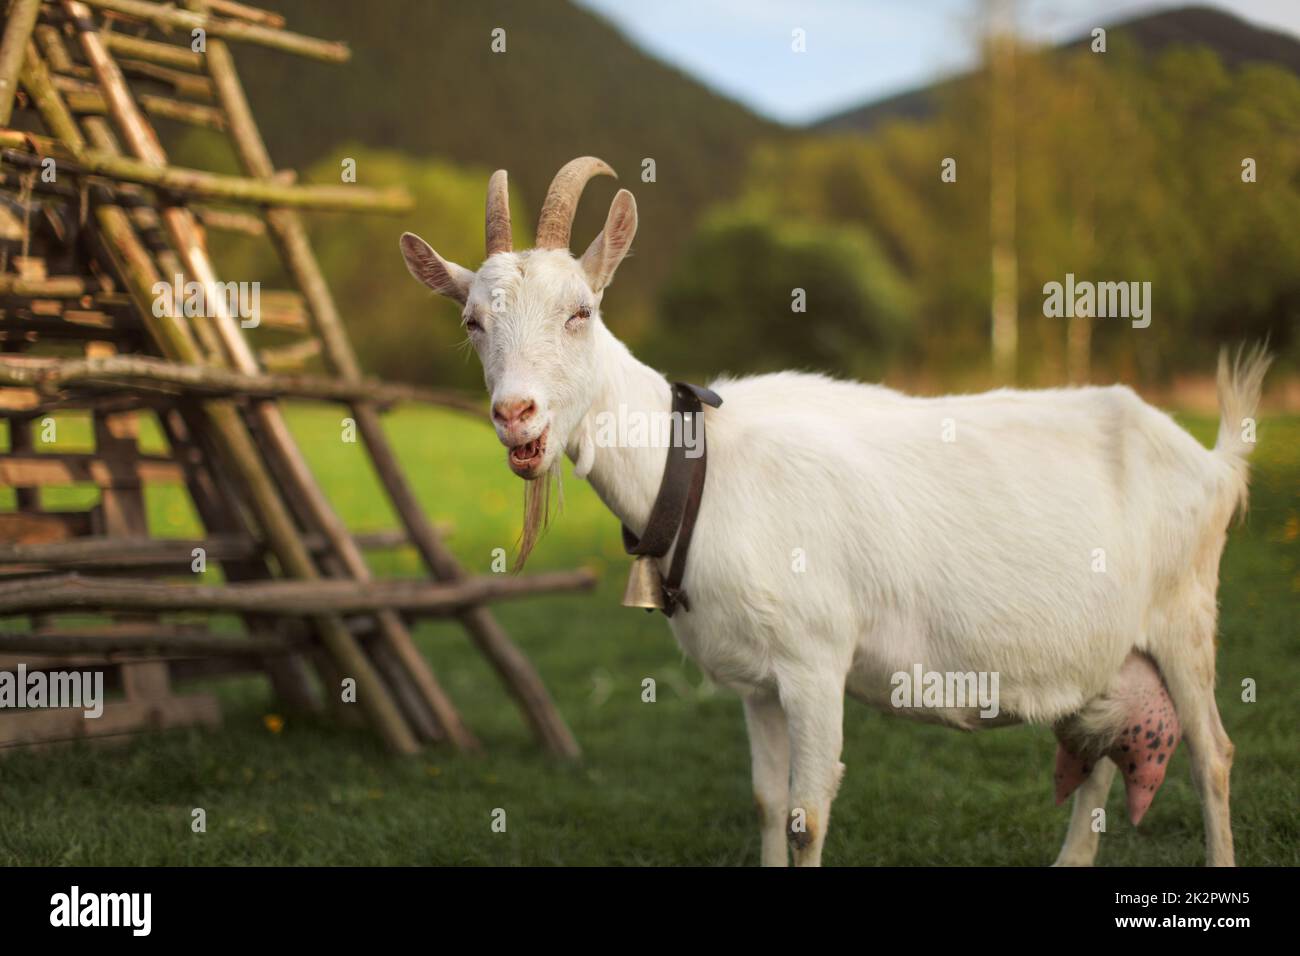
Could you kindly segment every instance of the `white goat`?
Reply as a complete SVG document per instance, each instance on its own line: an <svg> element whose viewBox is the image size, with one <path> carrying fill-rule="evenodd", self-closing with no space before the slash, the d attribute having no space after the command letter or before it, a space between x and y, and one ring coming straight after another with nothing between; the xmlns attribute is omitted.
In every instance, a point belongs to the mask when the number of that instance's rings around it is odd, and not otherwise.
<svg viewBox="0 0 1300 956"><path fill-rule="evenodd" d="M706 410L709 475L684 581L692 605L669 620L680 646L715 680L741 693L748 727L765 865L787 865L789 842L797 865L818 865L831 809L845 767L840 763L844 693L888 710L899 673L996 674L1000 695L996 720L982 719L973 701L900 711L963 729L1018 722L1051 725L1058 736L1058 798L1079 787L1059 864L1091 864L1098 846L1091 810L1104 804L1119 762L1128 784L1130 813L1138 820L1155 791L1180 732L1189 743L1194 781L1203 801L1208 863L1230 866L1229 771L1233 752L1214 699L1217 572L1230 518L1246 498L1248 442L1242 422L1254 414L1268 360L1261 348L1231 367L1221 355L1218 382L1222 419L1216 447L1208 452L1166 415L1119 386L915 399L882 387L789 372L713 382L726 404ZM546 475L564 451L614 514L640 536L664 474L664 447L600 447L593 436L599 415L667 414L671 387L662 375L636 360L601 322L600 300L636 233L633 195L618 191L603 229L579 260L567 251L573 212L587 180L613 172L588 156L567 164L555 178L542 210L535 250L512 252L505 172L496 172L489 185L486 260L476 273L444 260L420 238L406 233L400 242L409 271L428 287L463 304L465 327L484 367L496 429L513 472L530 481Z"/></svg>

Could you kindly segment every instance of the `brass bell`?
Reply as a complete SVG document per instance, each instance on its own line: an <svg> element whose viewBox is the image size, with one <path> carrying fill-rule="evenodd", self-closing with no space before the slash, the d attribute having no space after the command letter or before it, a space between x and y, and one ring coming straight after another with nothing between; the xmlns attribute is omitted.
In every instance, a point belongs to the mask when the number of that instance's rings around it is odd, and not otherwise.
<svg viewBox="0 0 1300 956"><path fill-rule="evenodd" d="M663 592L663 581L656 559L648 555L639 555L635 560L630 570L628 582L622 602L623 606L628 607L652 609L664 609Z"/></svg>

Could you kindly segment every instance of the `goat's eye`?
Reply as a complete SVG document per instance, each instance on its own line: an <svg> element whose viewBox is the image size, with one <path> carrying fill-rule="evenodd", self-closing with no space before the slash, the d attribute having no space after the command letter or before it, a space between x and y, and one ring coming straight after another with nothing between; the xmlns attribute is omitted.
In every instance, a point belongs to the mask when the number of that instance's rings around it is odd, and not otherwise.
<svg viewBox="0 0 1300 956"><path fill-rule="evenodd" d="M572 329L590 317L591 313L590 307L582 306L573 313L566 322L566 328Z"/></svg>

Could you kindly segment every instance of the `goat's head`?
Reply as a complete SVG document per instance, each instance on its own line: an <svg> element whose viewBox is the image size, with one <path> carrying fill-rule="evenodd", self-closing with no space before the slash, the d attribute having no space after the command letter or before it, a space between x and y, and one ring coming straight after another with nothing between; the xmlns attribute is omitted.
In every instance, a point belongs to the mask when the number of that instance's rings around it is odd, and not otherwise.
<svg viewBox="0 0 1300 956"><path fill-rule="evenodd" d="M401 237L401 250L410 273L431 289L462 304L465 330L483 365L497 435L508 450L508 465L518 476L531 480L548 473L596 398L597 378L595 336L602 294L632 242L638 221L633 195L624 188L614 197L604 228L579 259L567 247L578 200L587 181L597 174L615 175L609 166L595 157L582 157L565 164L552 181L540 214L534 250L512 252L506 171L498 170L489 180L486 217L486 259L476 273L441 258L425 241L408 232Z"/></svg>

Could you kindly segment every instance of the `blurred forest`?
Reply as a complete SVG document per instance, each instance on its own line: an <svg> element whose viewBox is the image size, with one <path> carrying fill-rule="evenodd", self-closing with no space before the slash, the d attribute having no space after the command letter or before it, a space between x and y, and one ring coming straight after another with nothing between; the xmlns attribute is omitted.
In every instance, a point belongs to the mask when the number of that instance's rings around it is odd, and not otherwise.
<svg viewBox="0 0 1300 956"><path fill-rule="evenodd" d="M292 27L352 44L355 61L340 69L239 50L250 94L279 165L298 167L305 181L337 182L342 159L355 159L361 184L404 184L418 200L415 212L397 217L316 216L310 224L318 250L364 362L377 375L477 388L480 369L463 348L454 306L434 300L406 276L395 242L403 229L420 233L448 258L474 269L482 259L482 212L487 176L497 166L510 170L516 247L526 246L549 178L564 161L587 152L609 160L638 198L641 224L634 250L605 300L606 322L637 351L675 376L805 366L858 377L924 378L948 387L972 387L989 381L991 83L982 71L934 86L925 111L796 129L776 126L638 50L601 19L566 3L387 0L382 17L366 6L278 0ZM1213 12L1235 44L1222 55L1213 48L1214 21L1196 32L1206 42L1143 44L1140 30L1111 29L1106 53L1091 53L1086 40L1058 48L1016 47L1014 83L1004 89L1015 117L1010 146L1016 173L1015 239L1019 336L1016 379L1026 385L1116 378L1157 385L1183 373L1210 374L1218 343L1270 336L1284 364L1296 369L1300 325L1300 78L1285 58L1300 56L1300 44ZM1070 320L1043 316L1043 286L1069 273L1081 280L1152 282L1152 325L1136 330L1124 319ZM212 238L225 277L276 283L270 251ZM596 180L589 186L573 237L579 251L599 229L616 183ZM213 167L217 143L193 131L174 143L177 162ZM507 53L489 52L490 31L508 26ZM1244 158L1255 160L1257 182L1242 182ZM943 159L955 159L955 182L940 179ZM1270 55L1250 59L1252 30ZM794 289L803 289L807 311L791 310ZM654 159L654 182L641 177L646 158Z"/></svg>

